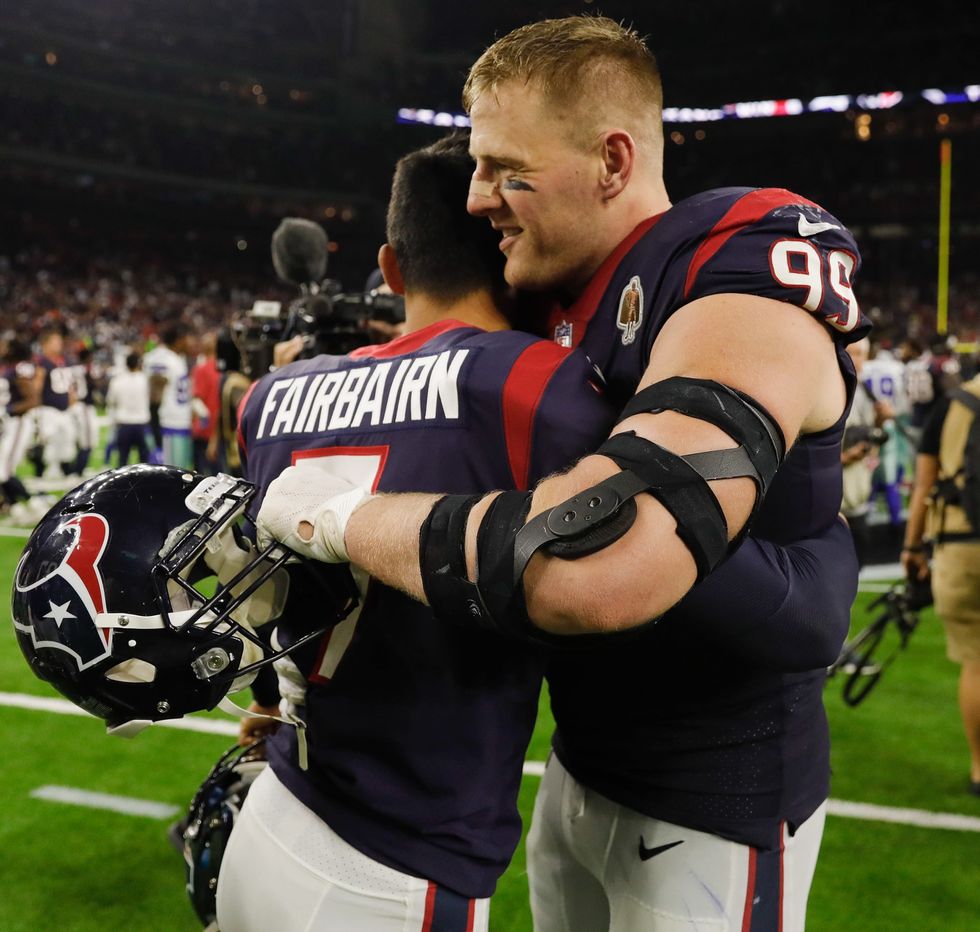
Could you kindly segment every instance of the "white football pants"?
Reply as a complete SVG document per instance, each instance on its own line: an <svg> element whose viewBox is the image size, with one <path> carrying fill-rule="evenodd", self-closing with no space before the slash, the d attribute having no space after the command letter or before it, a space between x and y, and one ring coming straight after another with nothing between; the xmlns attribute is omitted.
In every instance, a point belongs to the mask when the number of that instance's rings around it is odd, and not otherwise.
<svg viewBox="0 0 980 932"><path fill-rule="evenodd" d="M806 903L822 836L826 810L826 802L790 838L784 828L782 851L765 852L708 834L653 819L615 803L579 784L552 754L538 793L526 848L534 932L746 932L803 932Z"/></svg>
<svg viewBox="0 0 980 932"><path fill-rule="evenodd" d="M374 861L345 842L280 783L268 766L252 785L233 830L221 865L217 894L217 921L221 932L488 932L489 899L466 899L424 879L410 876Z"/></svg>

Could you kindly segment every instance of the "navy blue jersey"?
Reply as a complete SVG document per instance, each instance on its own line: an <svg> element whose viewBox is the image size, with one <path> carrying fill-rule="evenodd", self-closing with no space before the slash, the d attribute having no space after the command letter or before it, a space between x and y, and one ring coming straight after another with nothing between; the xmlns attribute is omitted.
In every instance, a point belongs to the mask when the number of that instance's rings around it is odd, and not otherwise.
<svg viewBox="0 0 980 932"><path fill-rule="evenodd" d="M534 724L544 660L540 651L509 639L438 622L426 606L373 581L358 616L341 623L319 646L296 658L310 682L306 705L311 763L305 774L297 765L294 730L281 729L269 754L274 770L288 788L352 845L376 860L413 875L425 877L468 897L490 896L521 835L516 802L524 753ZM241 427L249 477L263 490L289 463L308 457L371 490L467 492L522 488L593 450L609 432L614 415L585 356L518 332L486 332L451 321L345 357L322 357L285 366L261 380L244 402Z"/></svg>
<svg viewBox="0 0 980 932"><path fill-rule="evenodd" d="M786 674L731 654L703 634L726 616L741 582L728 570L707 580L662 619L624 646L554 656L547 672L557 727L553 745L563 764L577 779L610 798L645 814L765 848L777 843L780 820L798 826L828 795L829 741L822 701L823 669ZM825 324L834 339L850 400L855 384L854 369L843 347L867 334L871 324L861 313L851 287L860 259L853 238L837 219L806 199L785 190L730 188L702 193L645 222L608 258L574 306L551 317L556 341L583 349L604 375L611 398L621 407L635 391L661 328L676 310L701 297L725 293L756 294L786 303L770 313L812 313ZM845 416L829 429L799 438L782 464L751 530L754 538L786 545L828 531L836 520L841 500L840 446ZM827 591L855 586L856 564L852 547L843 547L820 560L806 585ZM760 617L774 614L788 597L784 588L757 592ZM773 586L786 581L761 565L757 577ZM766 321L758 320L759 340L766 340ZM767 559L762 549L740 559Z"/></svg>
<svg viewBox="0 0 980 932"><path fill-rule="evenodd" d="M77 401L85 404L96 405L96 381L90 364L83 364L79 363L71 367L75 390L75 396Z"/></svg>
<svg viewBox="0 0 980 932"><path fill-rule="evenodd" d="M72 370L62 359L54 360L42 355L38 360L38 364L44 371L44 378L41 395L41 405L64 411L69 407L69 397L74 381Z"/></svg>
<svg viewBox="0 0 980 932"><path fill-rule="evenodd" d="M22 415L25 411L13 411L15 407L25 401L25 396L21 386L21 382L33 380L36 375L36 365L30 361L21 361L5 368L3 376L8 385L9 393L6 405L8 413L15 415Z"/></svg>

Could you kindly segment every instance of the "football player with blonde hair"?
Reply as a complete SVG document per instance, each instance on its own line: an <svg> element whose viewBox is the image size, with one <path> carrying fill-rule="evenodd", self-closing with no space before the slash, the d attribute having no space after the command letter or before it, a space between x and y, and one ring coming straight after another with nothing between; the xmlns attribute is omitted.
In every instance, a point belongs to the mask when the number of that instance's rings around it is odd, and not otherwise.
<svg viewBox="0 0 980 932"><path fill-rule="evenodd" d="M436 616L464 627L549 643L589 635L580 650L554 652L548 673L557 728L528 843L532 908L537 932L724 929L801 931L829 794L829 735L822 703L823 657L798 655L797 635L821 627L856 591L857 561L838 513L841 495L840 439L857 378L845 348L869 331L851 286L859 265L857 245L840 220L809 199L784 189L737 187L709 190L672 205L663 181L660 84L655 59L635 31L599 16L532 23L496 41L474 65L465 90L475 163L467 207L499 233L508 284L554 298L547 331L559 344L585 350L621 414L608 440L569 470L542 480L531 491L493 493L476 499L434 495L355 496L342 479L308 482L293 468L273 482L258 520L265 532L327 560L351 562L430 605ZM782 630L766 627L794 593L789 578L777 570L753 591L758 602L748 617L734 617L732 578L711 572L740 547L754 548L745 582L775 565L767 544L789 544L822 533L840 544L803 565L816 593ZM641 627L625 644L607 635Z"/></svg>

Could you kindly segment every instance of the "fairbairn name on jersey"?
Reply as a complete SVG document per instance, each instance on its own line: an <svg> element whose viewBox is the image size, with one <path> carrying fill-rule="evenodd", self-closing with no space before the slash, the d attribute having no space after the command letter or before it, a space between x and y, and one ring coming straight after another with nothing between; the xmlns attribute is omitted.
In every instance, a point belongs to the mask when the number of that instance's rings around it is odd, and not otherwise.
<svg viewBox="0 0 980 932"><path fill-rule="evenodd" d="M360 428L440 419L455 420L459 418L458 380L463 363L470 350L446 350L440 354L378 362L331 372L301 375L276 381L271 387L264 403L256 436L257 440L287 435Z"/></svg>

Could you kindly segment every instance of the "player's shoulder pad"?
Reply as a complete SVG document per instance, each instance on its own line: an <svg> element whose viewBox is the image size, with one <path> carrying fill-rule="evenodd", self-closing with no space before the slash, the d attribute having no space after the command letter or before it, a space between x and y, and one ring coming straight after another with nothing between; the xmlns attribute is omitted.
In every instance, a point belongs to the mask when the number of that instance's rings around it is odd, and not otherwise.
<svg viewBox="0 0 980 932"><path fill-rule="evenodd" d="M817 315L838 332L864 331L869 326L859 309L851 287L861 264L857 243L841 221L813 201L785 189L761 188L757 189L728 189L721 213L689 253L682 293L685 303L704 296L726 292L754 294L796 304Z"/></svg>
<svg viewBox="0 0 980 932"><path fill-rule="evenodd" d="M531 380L543 386L554 372L572 355L573 351L550 340L518 330L481 332L471 340L460 345L464 348L468 346L484 351L477 356L483 369L496 372L512 386Z"/></svg>

